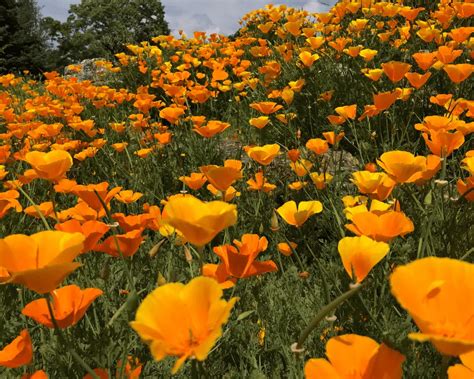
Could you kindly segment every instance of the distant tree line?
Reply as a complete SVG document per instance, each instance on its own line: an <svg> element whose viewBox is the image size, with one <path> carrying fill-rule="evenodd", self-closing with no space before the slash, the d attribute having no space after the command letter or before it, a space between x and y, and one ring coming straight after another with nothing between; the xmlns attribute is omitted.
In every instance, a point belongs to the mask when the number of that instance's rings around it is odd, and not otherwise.
<svg viewBox="0 0 474 379"><path fill-rule="evenodd" d="M125 50L125 44L147 41L154 36L171 33L164 17L164 9L160 0L83 0L78 4L70 6L68 19L63 23L50 17L42 17L39 7L36 0L0 0L0 73L28 71L35 73L59 68L91 58L101 58L110 59L115 54Z"/></svg>

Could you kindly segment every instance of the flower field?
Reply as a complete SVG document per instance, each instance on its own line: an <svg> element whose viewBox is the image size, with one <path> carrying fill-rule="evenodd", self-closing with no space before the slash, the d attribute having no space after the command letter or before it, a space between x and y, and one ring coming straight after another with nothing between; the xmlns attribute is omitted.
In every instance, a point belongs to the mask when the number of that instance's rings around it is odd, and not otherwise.
<svg viewBox="0 0 474 379"><path fill-rule="evenodd" d="M5 378L361 378L474 378L474 144L474 80L473 1L341 1L323 15L272 4L243 16L241 29L231 37L196 32L193 36L158 36L117 55L113 62L97 60L94 80L79 80L81 65L70 66L68 77L50 71L40 80L12 74L0 76L0 308L0 377Z"/></svg>

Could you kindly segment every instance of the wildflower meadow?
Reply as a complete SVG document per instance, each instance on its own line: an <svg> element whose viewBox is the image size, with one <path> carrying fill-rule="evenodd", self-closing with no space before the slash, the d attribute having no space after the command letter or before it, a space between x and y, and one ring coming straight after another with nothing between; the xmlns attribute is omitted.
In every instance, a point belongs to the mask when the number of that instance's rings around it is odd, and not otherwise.
<svg viewBox="0 0 474 379"><path fill-rule="evenodd" d="M297 378L320 379L474 378L474 138L473 0L409 1L341 0L327 13L316 14L282 5L270 5L243 16L239 30L233 37L197 32L190 36L159 36L128 48L110 61L96 60L94 80L80 79L81 64L68 66L68 75L48 71L40 78L10 74L0 76L0 262L0 378Z"/></svg>

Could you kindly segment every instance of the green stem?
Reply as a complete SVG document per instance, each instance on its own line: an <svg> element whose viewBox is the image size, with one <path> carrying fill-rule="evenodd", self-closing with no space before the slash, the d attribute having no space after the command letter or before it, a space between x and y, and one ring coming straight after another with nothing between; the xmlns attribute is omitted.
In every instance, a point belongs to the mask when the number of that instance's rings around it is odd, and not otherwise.
<svg viewBox="0 0 474 379"><path fill-rule="evenodd" d="M304 329L299 338L296 347L297 349L301 349L304 343L309 335L319 324L326 316L334 311L339 306L362 289L362 284L358 284L328 304L319 311L309 325Z"/></svg>
<svg viewBox="0 0 474 379"><path fill-rule="evenodd" d="M47 230L52 230L45 217L41 211L39 207L29 195L19 186L15 187L25 196L35 209L42 221L44 225Z"/></svg>
<svg viewBox="0 0 474 379"><path fill-rule="evenodd" d="M53 325L61 344L66 348L73 357L87 372L94 379L100 379L99 377L93 370L79 355L72 347L72 346L66 338L59 327L55 318L49 296L45 296L45 298Z"/></svg>

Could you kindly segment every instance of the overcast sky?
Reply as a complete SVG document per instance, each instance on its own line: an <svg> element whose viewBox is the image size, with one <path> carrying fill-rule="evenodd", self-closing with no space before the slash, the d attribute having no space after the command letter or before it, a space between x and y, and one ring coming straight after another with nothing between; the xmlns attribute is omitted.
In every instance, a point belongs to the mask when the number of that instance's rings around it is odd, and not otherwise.
<svg viewBox="0 0 474 379"><path fill-rule="evenodd" d="M234 32L238 29L238 21L243 15L252 10L260 8L272 1L270 0L162 0L165 10L166 18L171 28L174 33L181 29L185 31L188 35L195 31L215 32L225 34L230 34ZM49 16L59 20L64 21L67 17L70 4L79 3L81 0L38 0L43 16ZM321 3L335 4L335 0L287 0L285 1L275 1L275 4L283 3L293 7L302 8L312 12L324 12L329 8Z"/></svg>

